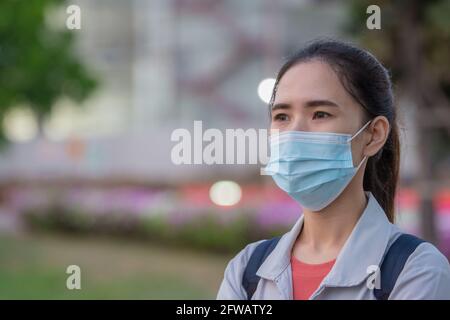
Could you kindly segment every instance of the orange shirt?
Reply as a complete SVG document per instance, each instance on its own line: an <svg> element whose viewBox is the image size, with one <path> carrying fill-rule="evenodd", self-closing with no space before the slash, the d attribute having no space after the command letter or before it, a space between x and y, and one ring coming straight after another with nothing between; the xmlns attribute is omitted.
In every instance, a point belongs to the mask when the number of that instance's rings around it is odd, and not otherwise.
<svg viewBox="0 0 450 320"><path fill-rule="evenodd" d="M293 291L293 300L308 300L309 298L319 286L322 281L329 272L335 263L335 259L331 261L325 263L319 264L310 264L304 263L300 261L293 256L291 256L291 260Z"/></svg>

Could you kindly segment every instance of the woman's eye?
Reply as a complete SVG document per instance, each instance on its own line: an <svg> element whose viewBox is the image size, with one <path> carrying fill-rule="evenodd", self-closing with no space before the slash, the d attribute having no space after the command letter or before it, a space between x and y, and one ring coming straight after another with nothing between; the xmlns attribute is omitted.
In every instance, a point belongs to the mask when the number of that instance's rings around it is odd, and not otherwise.
<svg viewBox="0 0 450 320"><path fill-rule="evenodd" d="M287 114L281 113L280 113L274 116L274 118L275 121L287 121L288 119L288 118Z"/></svg>
<svg viewBox="0 0 450 320"><path fill-rule="evenodd" d="M319 119L326 118L332 115L328 113L323 111L316 111L313 116L313 119Z"/></svg>

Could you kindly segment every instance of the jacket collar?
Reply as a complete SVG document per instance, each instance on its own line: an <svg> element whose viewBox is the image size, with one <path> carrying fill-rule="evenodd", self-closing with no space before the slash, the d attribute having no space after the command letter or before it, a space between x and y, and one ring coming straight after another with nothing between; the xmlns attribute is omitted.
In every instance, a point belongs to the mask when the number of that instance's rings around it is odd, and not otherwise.
<svg viewBox="0 0 450 320"><path fill-rule="evenodd" d="M379 265L389 242L394 226L390 223L381 207L371 192L366 192L368 199L367 205L352 232L340 252L333 267L324 280L322 284L326 286L350 286L357 285L367 278L368 275L367 268L372 265ZM271 280L276 280L290 264L290 261L292 248L303 225L303 215L301 215L290 231L283 235L275 248L259 268L257 272L258 276Z"/></svg>

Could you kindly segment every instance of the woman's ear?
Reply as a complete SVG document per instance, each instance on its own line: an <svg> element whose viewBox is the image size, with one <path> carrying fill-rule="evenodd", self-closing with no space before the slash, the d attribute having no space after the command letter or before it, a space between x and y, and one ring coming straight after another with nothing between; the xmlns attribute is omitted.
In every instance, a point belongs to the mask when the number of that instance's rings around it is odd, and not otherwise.
<svg viewBox="0 0 450 320"><path fill-rule="evenodd" d="M378 151L382 149L389 135L390 130L390 126L389 122L385 116L378 116L373 118L369 126L367 131L369 136L364 149L364 155L369 156L369 157L375 155Z"/></svg>

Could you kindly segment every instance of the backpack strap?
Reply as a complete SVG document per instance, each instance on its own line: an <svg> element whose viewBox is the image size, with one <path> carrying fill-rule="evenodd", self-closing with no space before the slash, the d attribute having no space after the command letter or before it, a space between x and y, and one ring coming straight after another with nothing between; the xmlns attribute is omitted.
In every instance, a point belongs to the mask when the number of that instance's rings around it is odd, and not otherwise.
<svg viewBox="0 0 450 320"><path fill-rule="evenodd" d="M394 287L398 277L403 269L405 264L409 257L421 243L425 242L425 241L415 236L408 234L401 234L394 242L387 251L380 268L381 284L381 289L374 288L374 294L377 300L388 300L389 297Z"/></svg>
<svg viewBox="0 0 450 320"><path fill-rule="evenodd" d="M247 294L247 300L251 300L252 297L257 287L260 277L256 275L259 268L268 256L273 250L277 244L281 236L266 240L259 243L251 255L243 274L242 284Z"/></svg>

